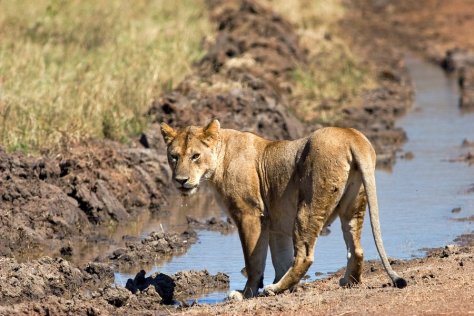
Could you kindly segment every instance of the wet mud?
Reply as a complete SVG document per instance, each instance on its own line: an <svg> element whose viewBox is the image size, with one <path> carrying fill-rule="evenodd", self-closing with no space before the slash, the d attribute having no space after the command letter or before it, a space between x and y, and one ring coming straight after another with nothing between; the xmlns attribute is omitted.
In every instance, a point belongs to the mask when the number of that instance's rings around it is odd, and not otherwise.
<svg viewBox="0 0 474 316"><path fill-rule="evenodd" d="M53 315L72 314L88 315L119 314L126 315L139 313L152 315L155 310L167 311L164 305L179 303L178 299L203 294L210 290L220 289L227 290L229 282L228 276L221 273L212 275L205 271L183 271L170 276L158 272L147 277L144 271L139 272L134 279L129 279L125 287L113 285L114 274L111 266L103 263L91 262L81 269L61 258L44 257L25 263L18 263L15 259L7 258L0 259L0 315L25 314Z"/></svg>
<svg viewBox="0 0 474 316"><path fill-rule="evenodd" d="M34 257L35 251L39 253L52 248L59 249L67 245L68 240L94 240L107 239L106 234L101 234L100 229L115 223L125 222L135 217L143 211L160 212L162 206L166 201L168 191L169 175L166 158L153 150L135 147L130 148L116 143L91 141L58 154L39 157L28 157L18 153L10 154L0 151L0 220L2 231L2 241L0 245L0 255L7 256Z"/></svg>
<svg viewBox="0 0 474 316"><path fill-rule="evenodd" d="M27 263L18 263L15 259L9 258L4 258L0 259L0 277L2 281L0 284L0 298L2 303L13 304L28 300L40 300L52 295L68 298L72 297L79 288L96 287L113 281L114 275L112 269L105 264L95 263L91 263L82 270L72 265L67 261L61 258L54 258L44 257Z"/></svg>
<svg viewBox="0 0 474 316"><path fill-rule="evenodd" d="M228 234L236 231L236 227L233 223L229 217L224 220L213 217L205 221L201 221L195 218L188 216L187 220L189 227L197 230L201 230L216 231L222 234Z"/></svg>
<svg viewBox="0 0 474 316"><path fill-rule="evenodd" d="M271 139L286 139L302 137L309 130L288 112L284 105L290 93L292 74L298 63L304 62L305 54L298 44L298 38L292 27L287 21L270 10L253 1L209 1L209 8L211 17L216 26L215 42L208 43L208 52L196 67L195 73L180 83L175 90L154 102L148 113L156 122L164 121L174 126L203 125L208 123L212 117L219 119L223 127L251 131Z"/></svg>
<svg viewBox="0 0 474 316"><path fill-rule="evenodd" d="M459 106L464 110L474 110L474 55L472 61L473 65L463 69L459 75L459 85L461 89L461 94Z"/></svg>
<svg viewBox="0 0 474 316"><path fill-rule="evenodd" d="M190 228L182 233L177 233L153 232L143 239L139 241L126 242L126 247L117 249L107 258L116 265L123 267L135 267L158 262L168 259L174 255L178 255L184 253L191 245L197 241L197 235L195 231Z"/></svg>
<svg viewBox="0 0 474 316"><path fill-rule="evenodd" d="M456 47L447 51L445 57L441 60L441 65L446 71L454 73L457 77L460 90L459 106L462 111L470 112L474 110L474 50L470 50Z"/></svg>
<svg viewBox="0 0 474 316"><path fill-rule="evenodd" d="M162 299L162 303L167 304L172 304L174 300L184 300L190 297L204 294L209 290L214 291L217 289L224 290L228 290L229 281L229 277L221 272L211 276L208 271L182 271L170 276L160 273L155 273L147 277L143 270L136 275L134 279L129 279L126 284L126 288L133 294L142 293L147 293L154 290Z"/></svg>

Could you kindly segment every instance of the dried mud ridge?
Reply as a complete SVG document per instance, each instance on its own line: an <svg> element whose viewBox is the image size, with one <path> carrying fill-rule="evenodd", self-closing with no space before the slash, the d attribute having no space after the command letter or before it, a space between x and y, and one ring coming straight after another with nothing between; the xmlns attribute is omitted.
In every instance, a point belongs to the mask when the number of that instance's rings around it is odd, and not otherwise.
<svg viewBox="0 0 474 316"><path fill-rule="evenodd" d="M211 275L206 271L182 271L170 276L158 273L145 277L145 271L139 272L134 279L129 279L125 288L120 286L113 286L114 272L109 265L101 263L89 263L82 269L78 268L61 258L54 259L47 257L25 263L18 263L14 258L0 258L0 315L10 315L20 313L47 315L70 314L79 315L128 314L145 313L152 310L163 309L162 304L173 304L175 299L204 294L208 291L217 289L228 290L229 278L224 274Z"/></svg>
<svg viewBox="0 0 474 316"><path fill-rule="evenodd" d="M163 261L175 255L181 254L187 251L190 246L197 241L197 234L191 229L189 229L180 234L176 233L154 232L151 233L141 241L135 242L126 242L126 247L117 249L107 258L116 265L123 266L135 267L140 265Z"/></svg>
<svg viewBox="0 0 474 316"><path fill-rule="evenodd" d="M105 258L101 258L101 261L108 261L112 263L121 270L126 270L140 266L146 266L155 263L161 263L170 260L173 256L183 254L197 241L198 237L195 230L204 230L220 232L222 234L226 234L234 232L236 228L229 218L224 220L213 217L204 221L200 221L187 215L188 228L183 233L169 232L152 232L146 237L138 241L127 241L124 247L118 248Z"/></svg>
<svg viewBox="0 0 474 316"><path fill-rule="evenodd" d="M94 262L96 268L82 269L63 259L52 259L45 257L35 260L48 249L55 253L70 254L69 242L73 240L113 242L101 231L111 223L125 223L143 212L163 213L171 187L164 145L154 124L141 138L128 146L110 141L89 141L64 148L59 154L45 152L39 157L27 157L19 153L10 154L0 151L0 226L2 230L0 254L3 263L0 267L1 291L0 312L22 311L51 314L145 313L149 310L161 309L159 303L171 300L163 288L154 286L141 290L142 283L162 282L165 276L146 281L141 274L126 288L111 286L110 266ZM165 121L173 125L206 124L212 116L220 119L223 127L250 130L272 139L297 138L321 126L305 126L294 117L285 105L296 106L291 100L292 75L297 65L306 63L306 50L300 46L292 25L268 9L252 1L209 1L209 12L218 29L214 42L208 43L207 54L195 67L195 72L170 92L154 102L147 113L155 123ZM404 113L411 103L411 86L400 56L396 51L377 45L367 50L367 55L375 60L380 79L379 88L366 92L362 105L343 108L342 113L346 118L341 125L359 128L369 136L379 154L380 162L390 164L393 160L395 150L403 143L405 136L403 131L394 127L395 118ZM131 242L100 260L120 266L152 262L186 250L196 237L192 232L185 236L180 235L153 233L143 241ZM183 279L200 284L226 284L222 275L199 274L187 274ZM224 230L231 229L230 225L189 221L189 227ZM174 287L174 293L188 293L189 284L184 288ZM169 277L178 285L179 275ZM7 256L30 261L21 263ZM8 282L20 282L7 289ZM365 47L362 40L354 45Z"/></svg>
<svg viewBox="0 0 474 316"><path fill-rule="evenodd" d="M216 40L209 44L207 53L197 65L195 73L183 81L173 92L163 96L154 102L148 113L157 122L164 121L174 126L205 125L214 117L219 119L223 127L252 131L271 139L298 138L307 132L306 127L290 114L284 106L291 84L292 74L298 62L304 62L305 54L298 44L298 39L291 25L281 17L252 1L209 1L210 15L217 28Z"/></svg>

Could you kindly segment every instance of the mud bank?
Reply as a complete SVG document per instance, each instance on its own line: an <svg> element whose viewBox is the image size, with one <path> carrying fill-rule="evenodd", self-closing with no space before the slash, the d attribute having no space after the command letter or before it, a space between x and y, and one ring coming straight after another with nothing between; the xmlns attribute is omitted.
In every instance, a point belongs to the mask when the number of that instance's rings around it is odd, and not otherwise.
<svg viewBox="0 0 474 316"><path fill-rule="evenodd" d="M471 50L464 48L459 48L458 47L447 50L444 57L441 61L440 65L448 72L451 73L458 78L458 83L460 92L459 103L459 107L464 113L474 111L474 48ZM457 161L462 161L472 165L474 162L474 155L470 152L462 154ZM463 147L469 147L467 143L463 143Z"/></svg>
<svg viewBox="0 0 474 316"><path fill-rule="evenodd" d="M129 279L125 288L113 285L114 273L110 266L100 263L89 263L83 268L78 268L64 259L44 257L27 263L18 263L15 259L5 258L0 259L0 315L25 314L55 315L62 314L98 315L109 314L150 314L157 310L166 311L162 304L172 304L177 300L197 294L201 295L210 289L227 289L229 281L225 274L210 275L207 271L183 271L170 276L158 273L146 277L144 271L139 272L134 279Z"/></svg>
<svg viewBox="0 0 474 316"><path fill-rule="evenodd" d="M154 263L168 259L174 255L178 255L184 253L197 239L197 234L190 228L181 234L175 233L153 232L139 242L127 242L126 247L117 249L107 258L116 265L123 267L126 266L135 268L147 264Z"/></svg>
<svg viewBox="0 0 474 316"><path fill-rule="evenodd" d="M66 245L68 240L78 238L92 242L104 237L99 228L127 221L144 211L160 212L162 206L165 202L168 191L169 173L165 157L153 150L136 147L129 147L115 143L104 141L99 142L91 141L86 144L77 145L59 154L52 154L34 158L25 156L19 153L13 154L0 153L0 209L0 220L2 231L2 240L0 248L0 254L6 256L17 255L27 257L34 257L36 252L41 252L47 249L58 249Z"/></svg>
<svg viewBox="0 0 474 316"><path fill-rule="evenodd" d="M348 127L354 127L364 132L372 142L377 152L378 166L389 168L396 160L395 152L399 150L406 140L406 135L403 129L395 126L396 119L404 115L412 105L414 92L410 76L404 61L405 57L404 51L398 46L387 41L384 34L373 28L373 24L367 23L364 9L355 4L347 3L347 13L340 23L340 31L353 49L369 63L377 80L377 87L362 94L360 102L344 107L345 119L340 125Z"/></svg>

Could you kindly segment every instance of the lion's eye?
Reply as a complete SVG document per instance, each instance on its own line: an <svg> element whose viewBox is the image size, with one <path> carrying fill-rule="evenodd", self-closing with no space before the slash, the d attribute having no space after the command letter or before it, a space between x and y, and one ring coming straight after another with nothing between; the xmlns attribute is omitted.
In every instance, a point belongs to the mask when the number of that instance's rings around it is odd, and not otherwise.
<svg viewBox="0 0 474 316"><path fill-rule="evenodd" d="M174 154L171 154L170 157L173 162L176 162L178 160L178 156Z"/></svg>
<svg viewBox="0 0 474 316"><path fill-rule="evenodd" d="M191 159L193 160L191 161L195 161L199 160L200 156L200 155L201 154L197 153L193 155Z"/></svg>

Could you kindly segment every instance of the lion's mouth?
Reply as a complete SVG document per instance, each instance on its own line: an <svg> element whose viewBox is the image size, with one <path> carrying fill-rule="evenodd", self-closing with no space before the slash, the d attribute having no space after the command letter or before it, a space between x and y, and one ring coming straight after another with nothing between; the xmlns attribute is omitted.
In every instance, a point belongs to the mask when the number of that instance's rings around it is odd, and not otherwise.
<svg viewBox="0 0 474 316"><path fill-rule="evenodd" d="M182 195L187 196L192 194L196 192L198 188L197 186L191 187L184 187L182 186L178 188L178 189Z"/></svg>

